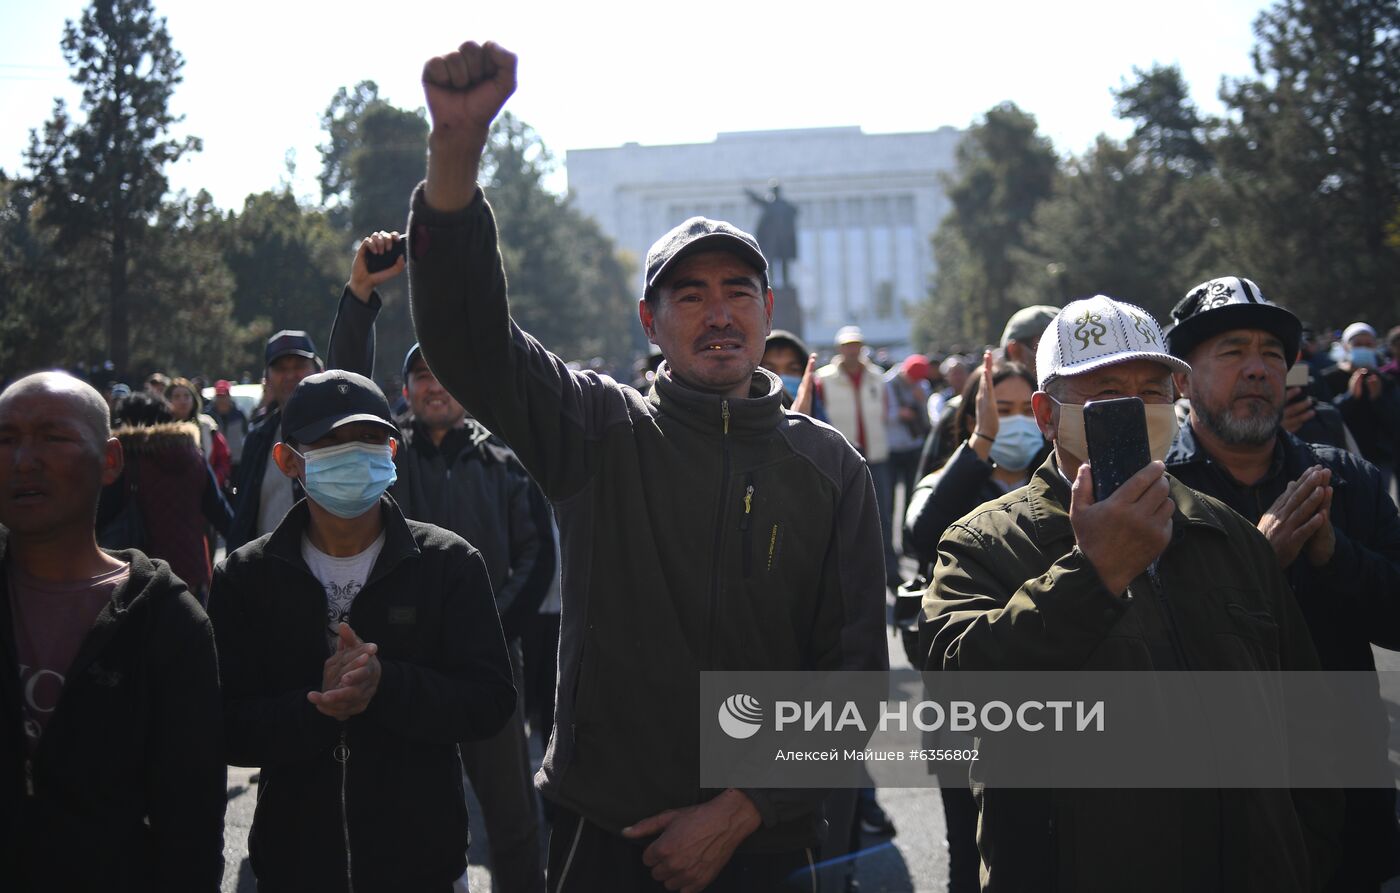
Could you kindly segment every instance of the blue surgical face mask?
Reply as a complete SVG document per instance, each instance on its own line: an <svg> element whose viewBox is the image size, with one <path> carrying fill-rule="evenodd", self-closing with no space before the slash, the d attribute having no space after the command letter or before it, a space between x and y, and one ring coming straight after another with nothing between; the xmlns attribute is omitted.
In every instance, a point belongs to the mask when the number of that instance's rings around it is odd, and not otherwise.
<svg viewBox="0 0 1400 893"><path fill-rule="evenodd" d="M1027 468L1044 445L1044 439L1034 418L1025 414L999 418L997 435L990 449L990 457L997 466L1012 471L1020 471Z"/></svg>
<svg viewBox="0 0 1400 893"><path fill-rule="evenodd" d="M395 481L397 476L393 461L391 444L352 442L309 451L300 455L304 462L303 485L309 498L335 516L346 519L359 517L374 507L382 495Z"/></svg>
<svg viewBox="0 0 1400 893"><path fill-rule="evenodd" d="M1377 368L1377 351L1372 347L1354 346L1349 348L1349 353L1351 362L1354 367Z"/></svg>
<svg viewBox="0 0 1400 893"><path fill-rule="evenodd" d="M790 398L795 399L802 379L802 375L780 375L779 377L782 381L785 389Z"/></svg>

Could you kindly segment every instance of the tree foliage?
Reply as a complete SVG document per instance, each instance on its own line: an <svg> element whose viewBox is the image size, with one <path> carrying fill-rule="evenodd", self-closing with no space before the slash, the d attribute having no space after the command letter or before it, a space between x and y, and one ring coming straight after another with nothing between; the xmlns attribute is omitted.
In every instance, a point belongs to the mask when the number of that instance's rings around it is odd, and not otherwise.
<svg viewBox="0 0 1400 893"><path fill-rule="evenodd" d="M288 188L249 195L240 212L208 225L216 231L223 256L231 274L231 296L236 318L247 323L258 323L261 330L302 329L308 332L321 350L325 350L342 286L347 279L351 260L350 239L332 225L326 212L301 206ZM245 358L243 368L255 370L262 366L261 354Z"/></svg>
<svg viewBox="0 0 1400 893"><path fill-rule="evenodd" d="M1178 66L1155 65L1146 71L1134 67L1135 82L1125 82L1114 92L1116 117L1135 121L1136 127L1129 141L1132 151L1148 165L1167 168L1176 173L1189 176L1206 172L1213 168L1214 161L1209 142L1218 123L1203 116L1189 95L1189 90Z"/></svg>
<svg viewBox="0 0 1400 893"><path fill-rule="evenodd" d="M340 88L321 117L328 141L319 148L322 158L322 170L318 178L333 223L359 235L382 229L401 229L408 212L408 197L423 175L428 132L424 110L403 110L380 98L374 81L363 81L350 88Z"/></svg>
<svg viewBox="0 0 1400 893"><path fill-rule="evenodd" d="M328 141L320 147L323 167L319 178L330 221L349 237L356 238L378 231L401 231L405 228L411 193L423 176L428 132L424 109L404 110L381 98L374 81L362 81L350 89L340 88L321 118ZM406 279L401 276L379 287L384 304L376 327L380 354L400 358L416 339L408 305ZM388 374L397 371L397 362L379 367ZM340 282L348 278L350 258L346 258Z"/></svg>
<svg viewBox="0 0 1400 893"><path fill-rule="evenodd" d="M494 125L483 160L481 177L500 225L501 250L509 273L512 313L519 323L552 349L567 357L584 358L599 355L626 357L630 320L635 318L635 299L627 285L629 273L598 226L575 210L569 202L545 189L544 181L553 169L553 158L535 130L507 112ZM320 181L337 218L350 221L350 233L358 237L377 230L402 228L412 189L422 177L428 129L422 111L404 111L381 99L373 82L362 82L352 89L339 90L322 119L327 131ZM381 286L384 305L378 324L379 353L398 359L415 339L403 277ZM380 363L380 372L388 376L398 368Z"/></svg>
<svg viewBox="0 0 1400 893"><path fill-rule="evenodd" d="M104 302L91 299L101 288L102 261L94 244L72 246L64 251L55 228L41 226L37 220L37 192L27 179L9 179L0 173L0 308L0 381L23 372L45 368L69 366L82 368L101 367L106 355L102 341L94 343L90 333L102 330Z"/></svg>
<svg viewBox="0 0 1400 893"><path fill-rule="evenodd" d="M1255 21L1254 76L1227 83L1220 93L1229 113L1220 121L1200 114L1176 67L1155 65L1114 90L1116 114L1134 122L1133 134L1122 143L1102 137L1082 156L1064 159L1050 195L1036 176L1017 179L1016 171L1038 171L1024 121L991 143L992 125L1011 122L1001 105L968 132L949 191L954 207L932 240L938 269L929 303L920 312L916 343L990 338L1015 305L1043 301L1058 303L1100 292L1142 304L1161 318L1189 287L1211 277L1232 274L1254 277L1269 295L1305 319L1329 327L1368 317L1381 326L1393 322L1395 283L1400 276L1400 6L1393 0L1280 0ZM1017 226L1018 214L1033 206L1031 223ZM992 145L1011 148L1000 163ZM1019 203L997 199L1018 191Z"/></svg>
<svg viewBox="0 0 1400 893"><path fill-rule="evenodd" d="M65 246L95 246L104 265L107 307L107 354L118 370L126 370L130 361L129 274L133 254L168 188L163 169L186 152L200 148L196 138L169 139L168 130L180 119L169 112L169 99L181 79L182 57L173 47L163 18L156 16L149 0L94 0L77 23L67 22L61 45L75 82L83 88L81 106L85 119L80 126L72 121L62 100L55 101L53 116L41 133L33 132L27 156L43 220L56 229Z"/></svg>
<svg viewBox="0 0 1400 893"><path fill-rule="evenodd" d="M921 316L917 336L928 342L992 338L1016 307L1017 269L1024 265L1028 234L1036 207L1050 196L1055 182L1057 160L1049 141L1038 133L1035 118L1007 101L988 111L983 120L971 127L957 148L955 173L944 181L952 207L933 242L937 270L933 287L933 311Z"/></svg>
<svg viewBox="0 0 1400 893"><path fill-rule="evenodd" d="M1254 76L1228 84L1221 95L1233 112L1218 143L1223 193L1218 215L1224 252L1261 277L1268 276L1276 284L1261 283L1267 291L1312 319L1335 324L1394 307L1394 283L1400 274L1400 250L1387 242L1387 229L1400 207L1400 8L1393 0L1283 0L1260 15L1255 24Z"/></svg>
<svg viewBox="0 0 1400 893"><path fill-rule="evenodd" d="M494 123L483 161L482 180L498 219L502 253L509 276L512 315L520 325L556 353L569 358L584 359L595 356L625 358L629 352L629 333L636 320L636 290L628 287L631 274L595 221L582 215L569 201L546 190L543 184L553 165L552 155L532 127L507 112Z"/></svg>

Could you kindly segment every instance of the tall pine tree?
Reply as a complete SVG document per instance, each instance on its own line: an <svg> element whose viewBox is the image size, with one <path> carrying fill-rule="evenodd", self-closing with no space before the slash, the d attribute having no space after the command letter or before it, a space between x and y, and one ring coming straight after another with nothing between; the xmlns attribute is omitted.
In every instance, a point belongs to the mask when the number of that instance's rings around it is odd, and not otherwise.
<svg viewBox="0 0 1400 893"><path fill-rule="evenodd" d="M129 371L131 356L129 280L136 242L141 239L168 188L165 166L201 146L197 138L171 139L168 132L180 119L169 111L169 99L181 79L183 60L171 43L164 18L157 16L149 0L94 0L78 22L67 21L61 45L75 82L82 87L82 124L73 123L62 100L55 101L53 117L41 133L32 133L27 156L44 224L57 228L61 245L94 247L104 263L107 306L107 354L119 376Z"/></svg>

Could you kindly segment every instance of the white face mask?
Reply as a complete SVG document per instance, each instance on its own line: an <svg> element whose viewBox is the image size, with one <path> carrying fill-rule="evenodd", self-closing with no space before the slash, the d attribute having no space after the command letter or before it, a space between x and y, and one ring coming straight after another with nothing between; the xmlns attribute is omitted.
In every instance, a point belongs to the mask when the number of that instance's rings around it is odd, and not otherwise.
<svg viewBox="0 0 1400 893"><path fill-rule="evenodd" d="M1178 425L1174 404L1144 404L1150 454L1154 460L1164 461L1178 432ZM1060 409L1059 421L1055 439L1057 447L1082 462L1087 459L1087 442L1082 405L1056 402Z"/></svg>

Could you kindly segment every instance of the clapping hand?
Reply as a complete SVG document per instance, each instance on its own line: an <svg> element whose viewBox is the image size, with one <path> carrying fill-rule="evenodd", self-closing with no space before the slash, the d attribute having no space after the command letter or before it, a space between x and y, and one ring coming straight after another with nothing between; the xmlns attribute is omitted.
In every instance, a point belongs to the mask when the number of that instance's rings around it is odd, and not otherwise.
<svg viewBox="0 0 1400 893"><path fill-rule="evenodd" d="M341 622L335 652L326 661L323 668L323 690L308 692L308 699L322 713L335 719L343 721L364 711L376 692L382 669L377 656L377 644L363 642L347 623Z"/></svg>

